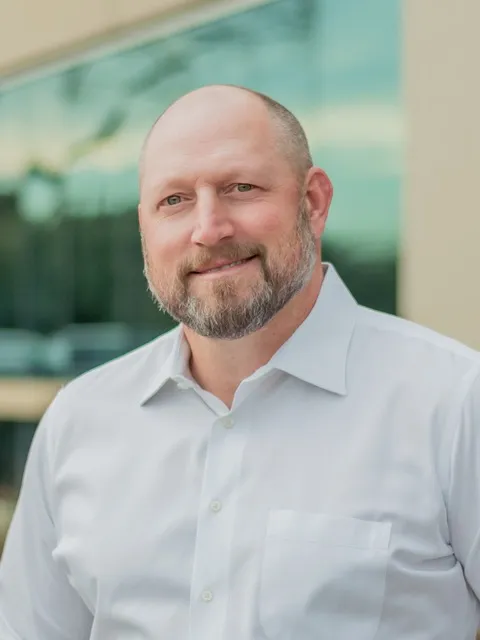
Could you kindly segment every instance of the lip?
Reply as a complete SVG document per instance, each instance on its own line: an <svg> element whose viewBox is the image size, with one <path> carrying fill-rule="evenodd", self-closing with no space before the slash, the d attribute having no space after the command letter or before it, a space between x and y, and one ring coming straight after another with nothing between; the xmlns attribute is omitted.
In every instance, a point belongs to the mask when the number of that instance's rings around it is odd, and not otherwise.
<svg viewBox="0 0 480 640"><path fill-rule="evenodd" d="M232 274L242 270L256 258L258 257L255 255L243 260L245 261L233 266L229 267L227 266L238 261L218 261L200 271L193 271L190 275L197 277L219 277L228 274ZM210 269L216 269L213 271Z"/></svg>

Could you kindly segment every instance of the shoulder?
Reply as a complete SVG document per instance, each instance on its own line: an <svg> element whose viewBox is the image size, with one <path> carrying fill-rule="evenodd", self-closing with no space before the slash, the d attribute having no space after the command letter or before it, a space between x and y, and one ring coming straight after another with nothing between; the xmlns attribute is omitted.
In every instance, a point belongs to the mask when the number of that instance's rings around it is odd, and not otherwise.
<svg viewBox="0 0 480 640"><path fill-rule="evenodd" d="M418 324L401 318L360 307L351 344L352 364L350 375L352 386L357 393L356 397L370 397L385 405L387 411L382 414L389 424L399 424L398 436L422 450L431 451L432 442L443 487L447 487L452 447L459 430L465 430L465 421L478 424L480 417L480 353L464 344Z"/></svg>
<svg viewBox="0 0 480 640"><path fill-rule="evenodd" d="M353 378L359 386L369 384L412 411L449 413L453 403L457 405L466 394L475 393L475 381L480 373L480 353L458 341L410 321L359 306L350 349Z"/></svg>
<svg viewBox="0 0 480 640"><path fill-rule="evenodd" d="M368 349L373 352L380 351L387 356L394 356L404 358L415 358L419 365L426 365L444 362L446 366L456 366L467 369L480 365L480 353L459 341L416 323L402 318L359 306L356 325L356 339Z"/></svg>
<svg viewBox="0 0 480 640"><path fill-rule="evenodd" d="M128 353L95 368L70 381L64 385L48 410L46 416L53 415L57 417L71 415L76 412L83 412L85 408L95 406L112 399L117 401L137 398L141 398L145 386L160 369L170 355L176 339L178 328L169 332Z"/></svg>

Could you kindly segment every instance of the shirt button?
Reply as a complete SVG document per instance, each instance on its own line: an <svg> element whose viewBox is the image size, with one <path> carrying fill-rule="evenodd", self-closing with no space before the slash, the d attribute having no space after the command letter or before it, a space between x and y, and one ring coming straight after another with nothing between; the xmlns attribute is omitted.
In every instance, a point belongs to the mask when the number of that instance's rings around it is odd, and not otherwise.
<svg viewBox="0 0 480 640"><path fill-rule="evenodd" d="M207 603L212 601L213 599L213 593L209 590L204 590L202 594L202 600Z"/></svg>
<svg viewBox="0 0 480 640"><path fill-rule="evenodd" d="M187 382L181 381L182 382L178 382L177 387L181 390L187 390L191 387L190 386Z"/></svg>
<svg viewBox="0 0 480 640"><path fill-rule="evenodd" d="M212 511L216 513L222 510L222 504L220 501L216 500L215 500L211 502L210 507Z"/></svg>
<svg viewBox="0 0 480 640"><path fill-rule="evenodd" d="M232 417L228 416L222 419L222 425L227 429L231 429L234 425L234 421Z"/></svg>

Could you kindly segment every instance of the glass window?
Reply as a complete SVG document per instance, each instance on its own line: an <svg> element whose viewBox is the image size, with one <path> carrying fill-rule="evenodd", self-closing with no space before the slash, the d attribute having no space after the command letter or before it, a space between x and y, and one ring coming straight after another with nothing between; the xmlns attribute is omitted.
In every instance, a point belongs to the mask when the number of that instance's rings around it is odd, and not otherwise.
<svg viewBox="0 0 480 640"><path fill-rule="evenodd" d="M240 84L267 93L294 111L303 123L310 140L315 161L329 172L336 191L324 241L324 259L333 261L360 302L385 311L396 312L396 265L402 165L402 112L400 98L400 0L277 0L263 3L173 34L146 40L32 79L4 85L0 92L0 376L24 376L68 378L108 360L173 327L172 319L159 313L146 292L137 224L137 159L144 135L162 109L183 93L208 83ZM0 428L0 449L13 452L16 446L8 428Z"/></svg>

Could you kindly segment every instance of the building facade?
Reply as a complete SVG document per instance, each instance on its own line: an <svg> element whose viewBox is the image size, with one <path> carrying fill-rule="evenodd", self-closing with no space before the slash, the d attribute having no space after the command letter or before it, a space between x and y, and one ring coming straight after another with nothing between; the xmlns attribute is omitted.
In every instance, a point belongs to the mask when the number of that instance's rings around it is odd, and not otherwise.
<svg viewBox="0 0 480 640"><path fill-rule="evenodd" d="M480 348L480 296L476 295L477 250L480 219L476 211L476 171L480 149L480 90L475 79L480 43L476 35L480 6L477 0L462 0L442 6L435 0L225 0L71 0L26 0L4 6L0 23L0 397L0 442L5 481L18 483L28 442L37 421L61 382L142 343L172 326L171 319L159 315L145 290L136 222L136 161L143 136L159 111L183 92L214 81L241 84L268 93L293 109L305 126L316 162L331 175L336 192L325 240L325 259L333 261L361 303L417 321Z"/></svg>

